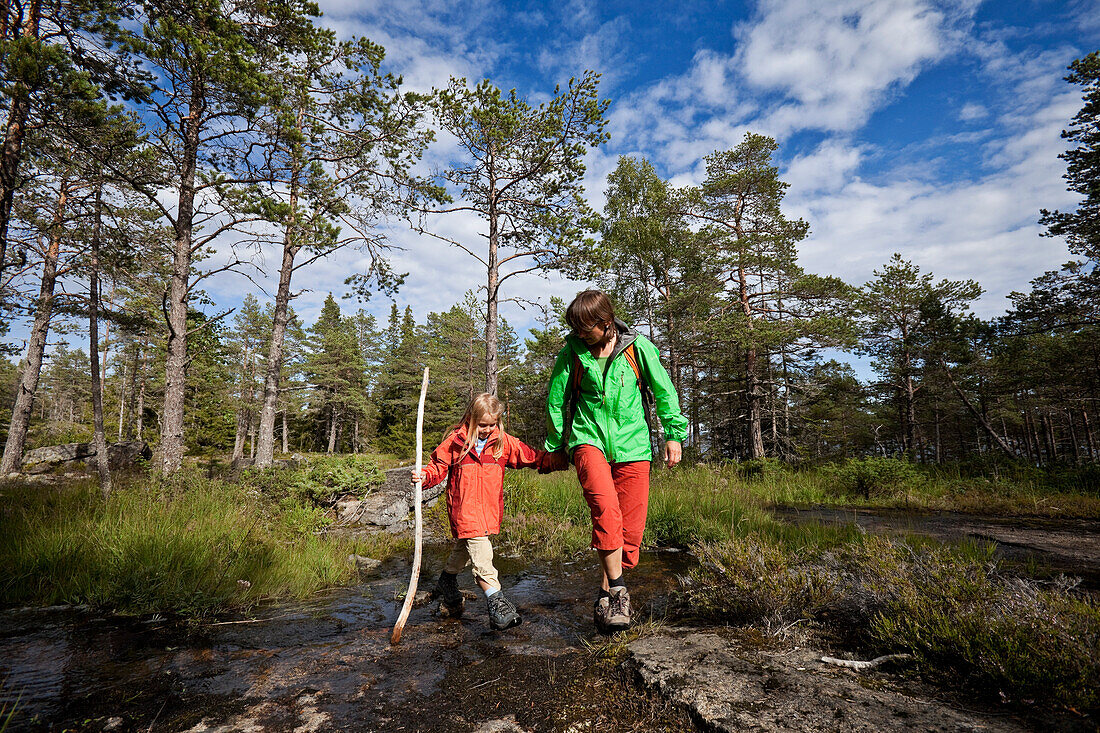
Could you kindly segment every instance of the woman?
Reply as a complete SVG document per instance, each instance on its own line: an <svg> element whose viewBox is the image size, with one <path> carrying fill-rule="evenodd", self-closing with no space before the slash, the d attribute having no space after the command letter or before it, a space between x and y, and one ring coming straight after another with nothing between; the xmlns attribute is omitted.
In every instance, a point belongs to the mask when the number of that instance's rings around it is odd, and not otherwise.
<svg viewBox="0 0 1100 733"><path fill-rule="evenodd" d="M670 468L680 462L687 423L680 411L677 395L653 343L617 319L607 295L595 289L579 293L567 309L566 319L572 330L555 362L548 393L548 434L544 448L551 453L565 448L572 456L592 520L592 547L598 551L603 575L594 608L594 622L601 632L608 633L629 627L631 620L630 599L622 571L637 564L647 511L652 450L645 408L647 396L651 394L666 437L664 459Z"/></svg>

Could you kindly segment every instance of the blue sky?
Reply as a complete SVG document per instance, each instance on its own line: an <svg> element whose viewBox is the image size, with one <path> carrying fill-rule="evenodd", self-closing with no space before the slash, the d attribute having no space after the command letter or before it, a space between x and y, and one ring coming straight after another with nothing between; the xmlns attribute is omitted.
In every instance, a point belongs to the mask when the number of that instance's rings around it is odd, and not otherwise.
<svg viewBox="0 0 1100 733"><path fill-rule="evenodd" d="M1068 62L1100 47L1100 0L1045 1L799 0L673 3L573 0L549 3L490 0L321 0L324 22L343 36L364 35L387 48L387 70L403 75L407 86L420 90L444 86L450 77L487 78L538 103L571 77L591 68L602 74L601 95L610 100L608 144L588 154L586 188L593 208L602 209L605 180L620 155L647 156L677 186L701 182L704 155L736 146L748 130L777 138L780 176L790 184L784 210L809 222L811 234L800 246L801 264L810 272L834 275L863 284L896 251L939 278L976 278L987 291L974 310L985 318L1003 313L1008 292L1027 289L1030 279L1068 259L1063 241L1040 237L1039 208L1073 208L1076 199L1064 190L1061 131L1081 105L1079 90L1062 81ZM387 231L402 249L392 257L396 270L410 273L397 302L411 305L420 322L427 312L445 310L485 281L485 272L468 254L394 224ZM342 295L347 275L363 268L362 255L350 249L296 273L294 308L311 324L329 290ZM557 278L513 277L504 296L569 299L582 285ZM254 284L229 273L205 284L215 303L210 312L237 305ZM477 245L482 221L449 214L431 223L436 231ZM534 322L534 313L506 303L501 312L524 334ZM443 138L430 152L425 166L443 166L455 149ZM384 319L390 302L378 297L367 308ZM279 253L267 248L262 258L274 271ZM273 293L276 272L259 281Z"/></svg>

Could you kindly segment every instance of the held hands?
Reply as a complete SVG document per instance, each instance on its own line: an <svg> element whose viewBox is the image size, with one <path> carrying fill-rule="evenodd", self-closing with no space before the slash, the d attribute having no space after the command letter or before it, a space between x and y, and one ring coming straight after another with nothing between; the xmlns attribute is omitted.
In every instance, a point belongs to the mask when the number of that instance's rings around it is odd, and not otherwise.
<svg viewBox="0 0 1100 733"><path fill-rule="evenodd" d="M564 450L560 450L551 454L552 458L550 468L551 471L556 471L567 470L569 467L569 458L568 453Z"/></svg>
<svg viewBox="0 0 1100 733"><path fill-rule="evenodd" d="M671 468L680 462L682 457L682 448L681 443L674 441L666 441L663 458L666 463L667 467Z"/></svg>

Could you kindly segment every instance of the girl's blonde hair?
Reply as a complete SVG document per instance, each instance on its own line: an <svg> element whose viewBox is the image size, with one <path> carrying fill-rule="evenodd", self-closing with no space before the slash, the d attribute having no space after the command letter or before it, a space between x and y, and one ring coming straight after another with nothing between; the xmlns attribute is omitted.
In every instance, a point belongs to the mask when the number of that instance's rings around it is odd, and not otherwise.
<svg viewBox="0 0 1100 733"><path fill-rule="evenodd" d="M465 457L472 449L476 442L478 423L485 417L496 418L497 432L495 441L490 437L493 442L493 457L498 460L503 453L504 445L504 430L503 417L505 406L496 396L488 393L482 393L475 396L470 402L460 423L454 429L464 425L467 429L467 435L459 460Z"/></svg>

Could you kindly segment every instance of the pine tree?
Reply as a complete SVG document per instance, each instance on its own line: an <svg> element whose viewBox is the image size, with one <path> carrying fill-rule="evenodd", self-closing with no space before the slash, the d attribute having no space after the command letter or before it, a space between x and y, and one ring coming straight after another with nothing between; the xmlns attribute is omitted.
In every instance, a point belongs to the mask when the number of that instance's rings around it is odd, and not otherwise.
<svg viewBox="0 0 1100 733"><path fill-rule="evenodd" d="M583 199L584 152L606 141L604 113L609 102L597 98L598 75L588 70L579 80L571 79L566 90L556 88L548 102L534 108L512 90L507 95L486 79L470 90L465 80L454 80L434 104L439 125L456 138L464 159L441 174L443 180L461 198L454 206L430 210L434 213L473 211L485 221L486 248L427 232L462 249L486 267L485 350L485 390L495 395L498 387L498 311L503 283L511 277L533 271L567 267L576 254L592 245L584 235L595 228L595 217Z"/></svg>
<svg viewBox="0 0 1100 733"><path fill-rule="evenodd" d="M922 387L920 380L925 353L922 347L928 337L928 323L921 306L933 300L952 313L964 312L971 301L980 296L982 290L976 282L943 280L934 284L932 274L921 274L920 268L895 253L883 269L874 271L875 279L864 285L858 297L862 333L857 351L872 357L872 364L893 396L901 429L900 450L916 455L918 447L917 395Z"/></svg>
<svg viewBox="0 0 1100 733"><path fill-rule="evenodd" d="M703 222L724 280L729 283L722 305L709 324L715 354L731 356L719 369L739 376L747 430L743 452L752 459L765 456L763 425L766 411L770 413L775 451L785 455L792 453L789 437L790 388L795 361L811 357L815 348L842 345L850 340L845 302L848 288L839 280L807 274L798 266L796 244L808 235L808 223L787 218L780 208L788 184L781 181L770 157L778 149L773 139L747 132L744 141L732 151L716 152L706 158L707 179L693 197L692 216ZM723 422L730 428L740 420L730 408ZM724 440L731 448L736 442L732 435ZM737 392L730 384L721 391ZM718 346L725 340L733 349Z"/></svg>
<svg viewBox="0 0 1100 733"><path fill-rule="evenodd" d="M339 440L349 422L354 423L355 417L364 415L366 399L366 369L353 320L342 317L335 299L329 293L317 322L308 330L311 337L311 352L306 361L305 370L313 388L312 407L324 419L324 437L327 454L336 452Z"/></svg>

